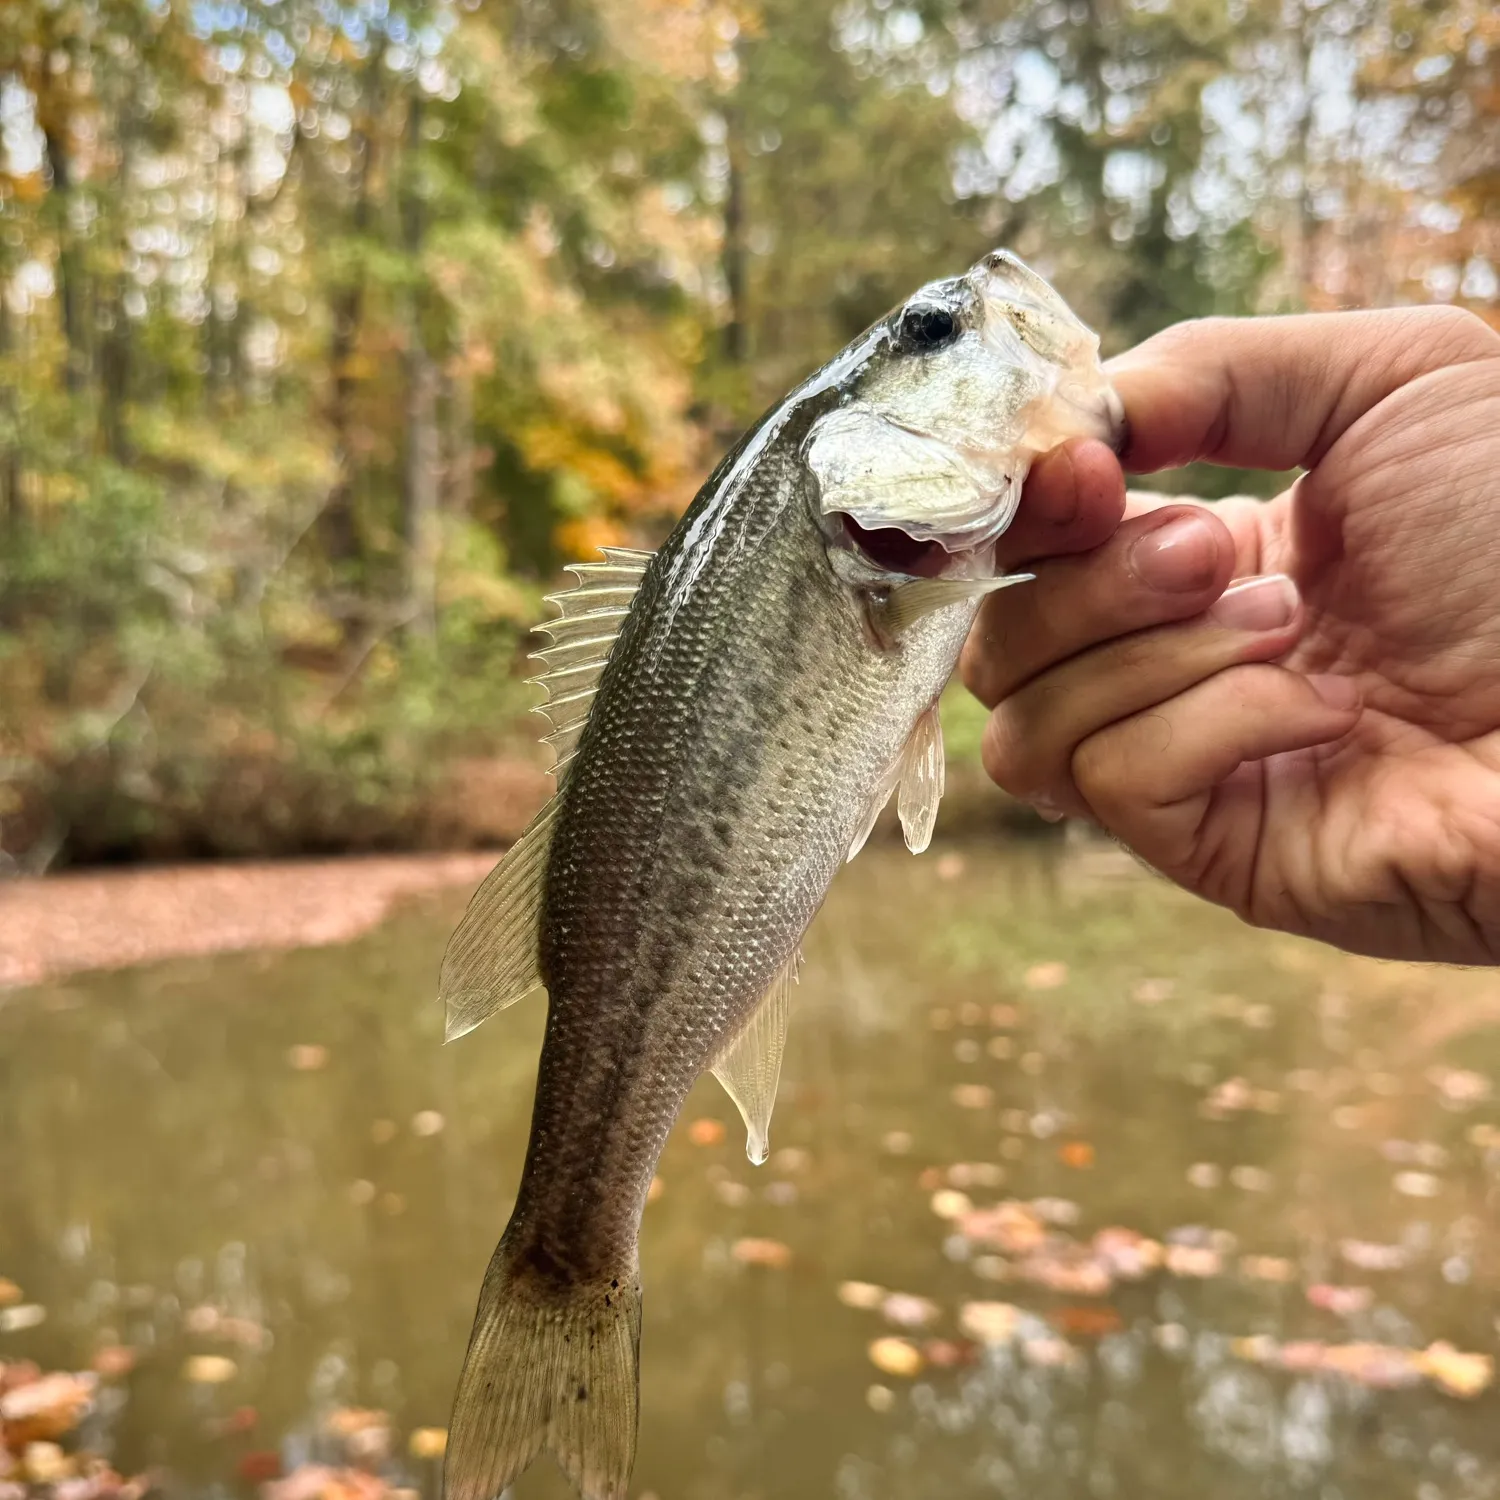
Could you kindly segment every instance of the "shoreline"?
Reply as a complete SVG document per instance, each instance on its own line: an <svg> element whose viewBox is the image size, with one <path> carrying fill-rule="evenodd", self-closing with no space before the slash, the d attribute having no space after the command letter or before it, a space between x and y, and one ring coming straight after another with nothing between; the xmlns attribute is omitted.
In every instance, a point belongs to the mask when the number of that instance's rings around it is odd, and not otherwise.
<svg viewBox="0 0 1500 1500"><path fill-rule="evenodd" d="M415 895L478 884L504 851L476 851L113 867L0 881L0 994L94 971L126 968L174 958L324 946L350 941L382 923L400 901Z"/></svg>

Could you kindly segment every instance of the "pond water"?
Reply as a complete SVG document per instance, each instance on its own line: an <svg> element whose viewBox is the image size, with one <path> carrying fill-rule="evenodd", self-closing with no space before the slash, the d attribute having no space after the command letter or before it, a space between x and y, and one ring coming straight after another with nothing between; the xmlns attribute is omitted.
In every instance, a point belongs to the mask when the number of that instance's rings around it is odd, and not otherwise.
<svg viewBox="0 0 1500 1500"><path fill-rule="evenodd" d="M1500 978L1364 962L1255 932L1178 894L1099 843L981 846L947 842L919 860L882 845L846 869L809 938L767 1166L749 1166L737 1117L711 1078L699 1084L665 1152L641 1244L646 1289L640 1449L632 1495L667 1500L792 1497L893 1500L964 1496L1453 1500L1500 1495L1500 1402L1490 1381L1500 1302ZM425 899L350 947L177 962L10 994L0 1008L0 1275L16 1283L0 1319L0 1359L107 1372L81 1438L125 1473L152 1471L169 1494L249 1497L275 1473L358 1454L382 1477L321 1492L366 1497L386 1485L436 1494L435 1428L444 1427L482 1271L509 1209L523 1152L543 1012L537 999L444 1048L433 977L463 894ZM568 1493L546 1461L516 1487L522 1500Z"/></svg>

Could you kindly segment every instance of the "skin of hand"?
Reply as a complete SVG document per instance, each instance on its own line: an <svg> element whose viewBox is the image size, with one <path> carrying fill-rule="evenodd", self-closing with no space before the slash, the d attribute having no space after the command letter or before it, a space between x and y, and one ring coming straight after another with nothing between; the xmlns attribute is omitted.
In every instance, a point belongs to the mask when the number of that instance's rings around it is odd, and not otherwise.
<svg viewBox="0 0 1500 1500"><path fill-rule="evenodd" d="M1421 309L1182 323L1110 364L1131 428L1123 464L1144 473L1199 460L1303 474L1277 499L1190 503L1127 493L1120 461L1099 442L1070 443L1037 463L1000 562L1033 570L1037 581L988 598L961 662L965 684L992 710L984 743L985 768L1000 786L1051 813L1087 817L1171 880L1255 923L1375 956L1474 964L1500 962L1500 335L1461 309Z"/></svg>

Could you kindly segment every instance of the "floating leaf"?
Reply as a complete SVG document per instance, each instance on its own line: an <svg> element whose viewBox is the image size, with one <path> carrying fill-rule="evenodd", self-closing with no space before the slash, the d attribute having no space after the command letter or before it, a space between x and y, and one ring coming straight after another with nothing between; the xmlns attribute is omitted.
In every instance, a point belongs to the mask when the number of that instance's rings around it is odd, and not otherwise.
<svg viewBox="0 0 1500 1500"><path fill-rule="evenodd" d="M984 1345L995 1346L1007 1344L1015 1338L1021 1316L1020 1310L1012 1304L988 1301L967 1302L960 1307L958 1320L961 1331Z"/></svg>
<svg viewBox="0 0 1500 1500"><path fill-rule="evenodd" d="M1166 1247L1164 1257L1165 1268L1172 1274L1179 1277L1200 1279L1212 1277L1221 1273L1223 1268L1223 1258L1219 1251L1207 1246L1173 1244Z"/></svg>
<svg viewBox="0 0 1500 1500"><path fill-rule="evenodd" d="M924 1357L929 1365L936 1368L955 1368L973 1364L978 1358L978 1345L971 1340L928 1339L921 1346Z"/></svg>
<svg viewBox="0 0 1500 1500"><path fill-rule="evenodd" d="M199 1384L221 1384L231 1380L238 1374L238 1368L234 1360L220 1355L199 1355L188 1358L183 1367L183 1376L191 1382Z"/></svg>
<svg viewBox="0 0 1500 1500"><path fill-rule="evenodd" d="M891 1293L880 1305L881 1315L890 1323L898 1327L909 1329L920 1329L936 1321L941 1314L941 1310L936 1303L927 1298L905 1293Z"/></svg>
<svg viewBox="0 0 1500 1500"><path fill-rule="evenodd" d="M780 1270L789 1266L793 1258L791 1249L783 1243L772 1239L751 1237L737 1240L732 1247L732 1256L742 1264Z"/></svg>
<svg viewBox="0 0 1500 1500"><path fill-rule="evenodd" d="M1073 1306L1069 1305L1057 1309L1052 1318L1062 1332L1080 1337L1101 1338L1120 1331L1124 1325L1121 1316L1112 1306Z"/></svg>
<svg viewBox="0 0 1500 1500"><path fill-rule="evenodd" d="M34 1303L29 1304L23 1303L0 1310L0 1332L14 1332L36 1327L45 1321L47 1315L44 1307Z"/></svg>
<svg viewBox="0 0 1500 1500"><path fill-rule="evenodd" d="M92 1372L76 1374L60 1372L41 1376L16 1385L0 1394L0 1422L4 1425L6 1442L13 1448L27 1443L49 1441L72 1431L92 1407L98 1379Z"/></svg>
<svg viewBox="0 0 1500 1500"><path fill-rule="evenodd" d="M1101 1229L1094 1235L1092 1243L1095 1254L1108 1265L1115 1276L1124 1280L1140 1280L1162 1265L1164 1254L1163 1245L1131 1229L1113 1226Z"/></svg>
<svg viewBox="0 0 1500 1500"><path fill-rule="evenodd" d="M1396 1191L1404 1196L1416 1198L1434 1198L1441 1192L1441 1184L1438 1178L1428 1173L1416 1171L1405 1171L1394 1175L1393 1186Z"/></svg>
<svg viewBox="0 0 1500 1500"><path fill-rule="evenodd" d="M1298 1272L1295 1263L1284 1257L1257 1255L1248 1255L1241 1258L1239 1265L1240 1273L1248 1279L1277 1284L1286 1284L1296 1280Z"/></svg>
<svg viewBox="0 0 1500 1500"><path fill-rule="evenodd" d="M448 1436L447 1428L424 1427L415 1429L408 1440L408 1450L413 1457L428 1460L440 1458L445 1454Z"/></svg>
<svg viewBox="0 0 1500 1500"><path fill-rule="evenodd" d="M958 1230L970 1241L991 1246L1009 1255L1019 1255L1032 1252L1046 1240L1046 1228L1041 1218L1032 1207L1009 1199L988 1209L963 1212L958 1219Z"/></svg>
<svg viewBox="0 0 1500 1500"><path fill-rule="evenodd" d="M838 1300L846 1306L862 1310L873 1310L878 1307L887 1294L885 1289L875 1284L856 1281L846 1281L841 1283L837 1291Z"/></svg>
<svg viewBox="0 0 1500 1500"><path fill-rule="evenodd" d="M102 1377L108 1379L120 1378L130 1373L137 1363L137 1352L128 1346L113 1344L102 1346L96 1351L92 1361L92 1369Z"/></svg>
<svg viewBox="0 0 1500 1500"><path fill-rule="evenodd" d="M988 1187L999 1187L1005 1180L1005 1169L997 1163L957 1163L947 1169L946 1180L952 1187L963 1189L977 1186Z"/></svg>
<svg viewBox="0 0 1500 1500"><path fill-rule="evenodd" d="M1408 1262L1408 1253L1404 1247L1349 1239L1340 1242L1340 1253L1347 1262L1361 1270L1369 1271L1402 1269Z"/></svg>
<svg viewBox="0 0 1500 1500"><path fill-rule="evenodd" d="M1494 1359L1488 1355L1460 1352L1444 1341L1433 1344L1417 1358L1418 1368L1436 1385L1450 1395L1471 1399L1486 1390L1494 1380Z"/></svg>
<svg viewBox="0 0 1500 1500"><path fill-rule="evenodd" d="M924 1358L917 1346L908 1340L896 1337L884 1337L871 1342L868 1347L868 1357L875 1366L885 1374L903 1378L910 1378L918 1375L924 1366Z"/></svg>
<svg viewBox="0 0 1500 1500"><path fill-rule="evenodd" d="M940 1189L931 1196L930 1205L934 1214L945 1220L959 1220L972 1213L973 1207L971 1199L965 1194L953 1189Z"/></svg>
<svg viewBox="0 0 1500 1500"><path fill-rule="evenodd" d="M1230 1170L1229 1179L1233 1185L1244 1191L1255 1192L1267 1192L1274 1186L1271 1174L1262 1168L1250 1165L1239 1165Z"/></svg>
<svg viewBox="0 0 1500 1500"><path fill-rule="evenodd" d="M5 1308L21 1302L23 1294L18 1284L4 1277L0 1277L0 1308Z"/></svg>
<svg viewBox="0 0 1500 1500"><path fill-rule="evenodd" d="M1373 1303L1374 1295L1372 1288L1361 1286L1342 1286L1327 1284L1313 1284L1306 1289L1306 1298L1310 1305L1342 1317L1352 1316L1368 1310Z"/></svg>
<svg viewBox="0 0 1500 1500"><path fill-rule="evenodd" d="M1043 991L1059 988L1067 982L1069 970L1066 963L1059 961L1037 963L1026 971L1023 977L1025 987L1032 990Z"/></svg>

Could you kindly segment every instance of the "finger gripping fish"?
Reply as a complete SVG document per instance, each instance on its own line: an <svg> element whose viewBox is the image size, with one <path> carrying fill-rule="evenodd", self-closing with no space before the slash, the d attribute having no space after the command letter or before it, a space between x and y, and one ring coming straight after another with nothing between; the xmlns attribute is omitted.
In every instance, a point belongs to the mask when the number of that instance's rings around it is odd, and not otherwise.
<svg viewBox="0 0 1500 1500"><path fill-rule="evenodd" d="M983 594L1020 580L995 574L994 543L1011 521L1033 456L1074 434L1119 439L1122 410L1098 363L1098 341L1040 276L998 251L961 276L927 285L774 407L723 460L656 555L607 548L604 562L575 566L579 586L553 598L561 613L541 629L558 792L475 895L444 957L442 980L450 1040L542 984L549 1002L528 1151L516 1206L487 1270L452 1417L445 1472L447 1500L493 1500L546 1447L587 1500L624 1500L636 1443L641 1302L637 1234L647 1191L667 1135L698 1075L712 1068L745 1118L750 1159L763 1162L801 940L841 863L855 855L893 793L909 847L926 848L943 789L943 753L937 705Z"/></svg>

